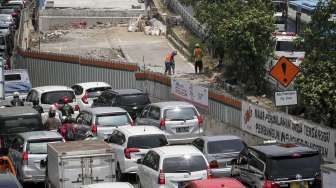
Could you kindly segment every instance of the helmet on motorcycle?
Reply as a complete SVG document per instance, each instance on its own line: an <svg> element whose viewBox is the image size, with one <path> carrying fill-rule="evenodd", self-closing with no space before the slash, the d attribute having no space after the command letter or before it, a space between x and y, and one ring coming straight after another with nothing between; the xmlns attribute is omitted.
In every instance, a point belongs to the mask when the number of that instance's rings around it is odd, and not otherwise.
<svg viewBox="0 0 336 188"><path fill-rule="evenodd" d="M70 103L70 98L67 96L65 96L61 99L63 99L63 103L66 104Z"/></svg>
<svg viewBox="0 0 336 188"><path fill-rule="evenodd" d="M19 98L20 94L19 92L13 92L13 98Z"/></svg>

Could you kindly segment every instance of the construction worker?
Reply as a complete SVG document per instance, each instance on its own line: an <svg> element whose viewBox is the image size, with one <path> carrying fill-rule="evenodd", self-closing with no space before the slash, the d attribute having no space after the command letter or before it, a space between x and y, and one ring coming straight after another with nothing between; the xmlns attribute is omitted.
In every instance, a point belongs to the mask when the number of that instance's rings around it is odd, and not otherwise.
<svg viewBox="0 0 336 188"><path fill-rule="evenodd" d="M202 61L203 53L202 49L201 49L199 44L197 43L195 46L194 52L193 55L194 55L195 71L196 75L197 73L201 73L203 68L203 63Z"/></svg>
<svg viewBox="0 0 336 188"><path fill-rule="evenodd" d="M174 75L175 71L175 65L174 56L178 55L177 54L177 51L174 51L166 55L165 64L165 76L167 73L167 71L170 76L171 74L171 72L172 70Z"/></svg>
<svg viewBox="0 0 336 188"><path fill-rule="evenodd" d="M20 99L20 93L18 92L14 92L13 95L13 99L9 102L11 102L12 106L24 106L24 102Z"/></svg>

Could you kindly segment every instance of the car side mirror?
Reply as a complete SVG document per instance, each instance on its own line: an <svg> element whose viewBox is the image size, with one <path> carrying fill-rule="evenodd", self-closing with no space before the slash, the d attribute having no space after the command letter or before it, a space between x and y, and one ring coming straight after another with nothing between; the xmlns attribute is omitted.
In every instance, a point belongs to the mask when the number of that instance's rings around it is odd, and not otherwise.
<svg viewBox="0 0 336 188"><path fill-rule="evenodd" d="M138 164L142 164L142 159L139 159L135 162Z"/></svg>

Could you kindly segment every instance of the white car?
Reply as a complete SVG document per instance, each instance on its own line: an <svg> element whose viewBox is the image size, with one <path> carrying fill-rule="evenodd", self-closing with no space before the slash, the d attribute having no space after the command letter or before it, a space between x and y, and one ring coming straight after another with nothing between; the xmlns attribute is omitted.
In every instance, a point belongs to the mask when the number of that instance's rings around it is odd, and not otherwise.
<svg viewBox="0 0 336 188"><path fill-rule="evenodd" d="M166 146L152 149L146 154L144 158L137 161L138 165L138 169L137 174L138 174L139 182L140 187L147 188L176 188L185 187L188 182L195 180L210 179L211 177L209 166L207 161L203 154L199 150L193 146L189 145L177 145L175 146Z"/></svg>
<svg viewBox="0 0 336 188"><path fill-rule="evenodd" d="M74 90L76 96L77 102L79 106L80 110L82 110L91 107L92 104L94 99L95 99L104 91L108 89L111 89L111 86L108 84L104 82L88 82L84 83L78 83L70 87Z"/></svg>
<svg viewBox="0 0 336 188"><path fill-rule="evenodd" d="M87 185L83 185L79 188L135 188L132 185L126 182L103 182L105 183L100 183Z"/></svg>
<svg viewBox="0 0 336 188"><path fill-rule="evenodd" d="M133 174L137 172L138 165L135 162L145 156L149 149L164 146L168 144L166 137L163 131L155 127L151 126L123 126L115 129L110 136L106 141L111 145L115 154L116 166L116 175L117 180L123 180L126 174Z"/></svg>

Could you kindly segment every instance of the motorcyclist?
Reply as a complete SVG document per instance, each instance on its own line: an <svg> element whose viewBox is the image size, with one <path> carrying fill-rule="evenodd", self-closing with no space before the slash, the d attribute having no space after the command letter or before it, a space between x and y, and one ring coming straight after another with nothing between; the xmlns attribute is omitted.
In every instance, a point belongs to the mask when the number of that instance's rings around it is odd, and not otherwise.
<svg viewBox="0 0 336 188"><path fill-rule="evenodd" d="M19 92L14 92L13 95L13 99L11 101L11 105L14 106L24 106L24 105L23 101L19 98L20 94Z"/></svg>
<svg viewBox="0 0 336 188"><path fill-rule="evenodd" d="M65 96L61 99L63 99L63 104L60 108L60 110L62 114L63 118L65 116L67 120L71 119L72 114L74 114L74 110L72 106L68 104L70 103L70 101L69 97Z"/></svg>
<svg viewBox="0 0 336 188"><path fill-rule="evenodd" d="M35 100L32 101L33 104L33 108L38 112L41 114L45 112L44 111L43 108L39 105L39 101L35 99Z"/></svg>
<svg viewBox="0 0 336 188"><path fill-rule="evenodd" d="M61 121L57 118L56 117L56 110L57 108L53 105L51 105L50 109L49 107L48 117L47 122L46 120L45 127L49 130L57 130L61 125Z"/></svg>

